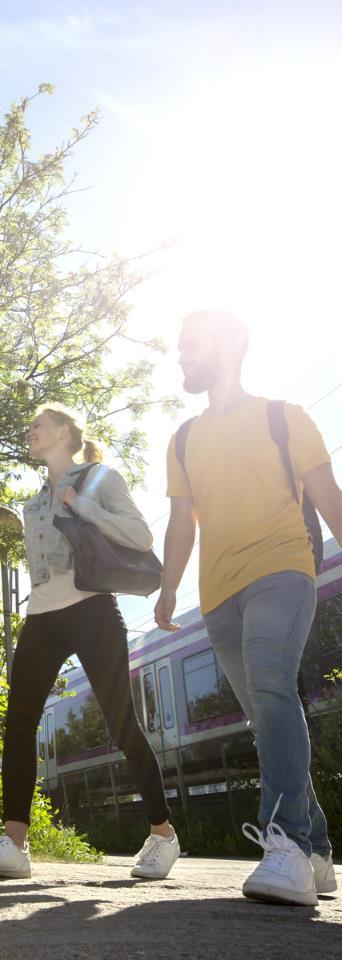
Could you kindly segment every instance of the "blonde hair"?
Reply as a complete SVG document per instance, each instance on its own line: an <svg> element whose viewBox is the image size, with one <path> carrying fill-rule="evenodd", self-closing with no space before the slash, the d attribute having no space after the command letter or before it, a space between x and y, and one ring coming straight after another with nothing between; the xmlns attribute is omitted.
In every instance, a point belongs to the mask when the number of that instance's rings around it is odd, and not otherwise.
<svg viewBox="0 0 342 960"><path fill-rule="evenodd" d="M59 427L65 424L69 427L70 435L70 443L69 447L72 455L82 451L83 462L96 462L101 463L104 459L104 454L99 444L85 435L85 427L78 414L74 411L58 403L51 403L39 406L37 414L47 413L52 421Z"/></svg>

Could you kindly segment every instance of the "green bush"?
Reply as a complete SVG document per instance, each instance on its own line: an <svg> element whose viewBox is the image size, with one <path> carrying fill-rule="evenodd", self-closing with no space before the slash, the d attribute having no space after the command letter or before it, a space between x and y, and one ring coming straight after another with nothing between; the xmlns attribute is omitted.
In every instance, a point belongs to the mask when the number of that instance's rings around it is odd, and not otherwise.
<svg viewBox="0 0 342 960"><path fill-rule="evenodd" d="M55 860L61 860L67 862L99 862L102 858L102 853L93 848L86 837L77 833L75 827L65 827L59 821L56 825L52 820L58 811L53 811L50 799L41 792L39 785L36 786L31 813L31 823L29 831L30 848L32 855L38 859Z"/></svg>
<svg viewBox="0 0 342 960"><path fill-rule="evenodd" d="M35 792L31 812L31 824L29 830L29 836L30 850L33 858L49 860L61 860L67 862L99 862L102 858L102 853L91 846L86 836L78 834L75 827L65 827L61 822L53 823L58 811L53 811L50 799L43 794L38 783ZM0 780L0 810L2 815L2 789Z"/></svg>
<svg viewBox="0 0 342 960"><path fill-rule="evenodd" d="M224 857L235 856L247 857L254 854L249 841L243 836L240 826L230 828L228 807L223 805L215 811L209 804L203 812L190 812L189 818L185 818L181 810L174 810L170 819L177 833L182 851L194 856L203 856ZM143 815L138 812L121 813L120 824L112 820L99 818L99 820L82 824L82 828L90 843L110 854L135 854L142 846L149 832L149 824Z"/></svg>
<svg viewBox="0 0 342 960"><path fill-rule="evenodd" d="M342 857L342 698L340 693L336 692L335 707L325 716L315 718L310 725L310 730L312 750L312 763L311 768L316 794L327 818L329 834L332 843L335 856Z"/></svg>
<svg viewBox="0 0 342 960"><path fill-rule="evenodd" d="M81 828L86 836L88 841L92 846L109 854L123 854L125 855L134 854L142 847L145 840L149 833L149 824L146 818L141 816L130 820L130 818L123 817L119 824L113 820L100 818L96 821L83 823Z"/></svg>
<svg viewBox="0 0 342 960"><path fill-rule="evenodd" d="M31 851L34 857L41 859L70 861L75 862L98 862L103 855L91 847L86 837L77 833L75 827L65 827L60 823L54 823L56 813L52 809L51 801L42 792L38 783L35 792L31 812L31 824L29 832L29 839ZM7 708L8 686L4 679L0 677L0 756L2 756L3 743L2 738L3 723ZM2 780L0 776L0 817L3 817L2 800Z"/></svg>

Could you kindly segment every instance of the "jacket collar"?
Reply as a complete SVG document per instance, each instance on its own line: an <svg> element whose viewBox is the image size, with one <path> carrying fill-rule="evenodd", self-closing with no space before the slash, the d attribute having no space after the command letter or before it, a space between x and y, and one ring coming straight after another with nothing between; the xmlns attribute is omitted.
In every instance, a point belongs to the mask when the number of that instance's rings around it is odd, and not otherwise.
<svg viewBox="0 0 342 960"><path fill-rule="evenodd" d="M82 463L80 464L74 464L74 465L68 472L67 470L65 476L73 475L71 476L77 475L90 465L89 463Z"/></svg>
<svg viewBox="0 0 342 960"><path fill-rule="evenodd" d="M61 476L67 477L71 477L72 479L76 479L85 468L89 467L89 463L82 463L80 464L76 464ZM41 489L45 491L50 489L50 484L48 479L46 479L43 484Z"/></svg>

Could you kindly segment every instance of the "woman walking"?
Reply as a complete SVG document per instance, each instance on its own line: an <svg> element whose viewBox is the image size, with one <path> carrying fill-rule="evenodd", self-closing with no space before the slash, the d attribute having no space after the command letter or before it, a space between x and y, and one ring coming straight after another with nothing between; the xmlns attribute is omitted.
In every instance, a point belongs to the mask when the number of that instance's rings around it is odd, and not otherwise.
<svg viewBox="0 0 342 960"><path fill-rule="evenodd" d="M87 675L106 720L111 737L125 754L138 789L145 803L151 825L151 832L138 856L131 876L164 879L179 855L178 839L168 820L169 814L157 759L136 717L130 683L126 629L115 598L110 594L78 591L74 584L73 556L69 541L53 524L53 515L66 516L71 506L73 512L95 524L102 533L117 543L142 551L150 550L152 537L146 523L131 498L121 474L101 464L102 456L94 441L84 440L82 429L72 412L58 406L41 407L28 430L30 456L47 464L48 476L39 493L26 503L24 510L25 535L32 588L25 621L14 657L2 766L5 833L0 839L0 877L14 878L31 877L31 868L27 836L32 798L36 780L36 732L45 702L62 665L70 655L76 653ZM85 476L80 494L73 489L76 481L91 462L97 463ZM72 457L81 451L84 463L75 463Z"/></svg>

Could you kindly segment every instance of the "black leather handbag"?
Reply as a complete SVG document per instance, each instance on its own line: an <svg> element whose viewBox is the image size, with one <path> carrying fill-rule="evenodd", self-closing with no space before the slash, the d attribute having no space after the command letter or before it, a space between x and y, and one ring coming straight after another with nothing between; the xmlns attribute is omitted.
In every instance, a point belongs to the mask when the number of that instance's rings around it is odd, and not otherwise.
<svg viewBox="0 0 342 960"><path fill-rule="evenodd" d="M116 543L101 533L94 523L84 519L70 510L70 516L64 517L54 515L53 522L56 528L66 536L72 547L74 555L74 580L76 589L83 591L94 591L102 593L117 593L142 596L148 596L159 588L161 584L162 565L152 549L145 551L139 551ZM88 472L95 464L91 464L82 471L74 485L75 492L79 491Z"/></svg>

